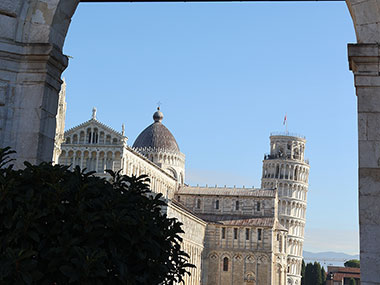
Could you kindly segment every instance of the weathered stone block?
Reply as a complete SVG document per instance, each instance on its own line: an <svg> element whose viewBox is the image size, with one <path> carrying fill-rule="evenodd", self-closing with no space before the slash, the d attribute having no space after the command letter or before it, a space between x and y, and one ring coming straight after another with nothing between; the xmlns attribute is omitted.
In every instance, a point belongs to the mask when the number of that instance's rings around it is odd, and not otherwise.
<svg viewBox="0 0 380 285"><path fill-rule="evenodd" d="M362 75L359 75L355 76L355 86L358 87L380 87L380 76L370 76ZM379 28L380 30L380 27Z"/></svg>
<svg viewBox="0 0 380 285"><path fill-rule="evenodd" d="M358 25L364 25L372 23L378 23L379 7L378 1L374 0L370 0L362 1L364 0L360 1L350 1L352 5L351 4L351 8L355 10L355 23Z"/></svg>
<svg viewBox="0 0 380 285"><path fill-rule="evenodd" d="M366 140L368 139L367 132L367 114L365 113L359 113L358 116L358 137L359 141L362 140Z"/></svg>
<svg viewBox="0 0 380 285"><path fill-rule="evenodd" d="M0 28L1 26L0 33L0 37L12 40L13 39L15 35L15 31L17 23L17 19L9 16L7 15L1 15L0 13Z"/></svg>
<svg viewBox="0 0 380 285"><path fill-rule="evenodd" d="M361 284L379 284L380 282L380 269L379 271L380 265L380 261L378 253L373 253L361 250L360 260L361 268ZM362 240L361 240L361 245L366 242Z"/></svg>
<svg viewBox="0 0 380 285"><path fill-rule="evenodd" d="M3 14L8 15L13 17L17 17L18 13L23 1L17 0L4 0L0 1L0 14Z"/></svg>
<svg viewBox="0 0 380 285"><path fill-rule="evenodd" d="M376 195L380 196L380 169L378 168L360 168L359 171L359 190L361 195Z"/></svg>
<svg viewBox="0 0 380 285"><path fill-rule="evenodd" d="M371 240L372 239L380 240L380 218L379 220L380 214L380 193L375 193L364 195L360 192L359 197L360 221L360 227L372 226L373 229L377 229L375 231L371 232L372 236ZM380 247L377 251L380 253Z"/></svg>
<svg viewBox="0 0 380 285"><path fill-rule="evenodd" d="M45 43L49 42L50 32L50 28L48 25L37 23L30 23L30 33L25 35L24 41L31 43Z"/></svg>
<svg viewBox="0 0 380 285"><path fill-rule="evenodd" d="M369 43L363 44L357 43L359 44L348 44L348 56L349 58L354 57L374 57L375 61L376 61L378 54L379 47L378 45L374 43Z"/></svg>
<svg viewBox="0 0 380 285"><path fill-rule="evenodd" d="M365 239L365 240L362 246L362 250L366 252L369 252L375 254L380 255L380 253L378 245L378 241L380 238L380 229L378 225L362 225L360 228L360 233L363 237L369 235L373 233L375 234L373 238Z"/></svg>
<svg viewBox="0 0 380 285"><path fill-rule="evenodd" d="M380 122L380 113L367 113L367 120L366 124L367 128L366 128L368 140L379 141L380 144L380 128L379 130Z"/></svg>
<svg viewBox="0 0 380 285"><path fill-rule="evenodd" d="M364 112L380 112L380 87L370 87L366 88L357 88L357 92L356 92L358 100L358 111L359 113Z"/></svg>
<svg viewBox="0 0 380 285"><path fill-rule="evenodd" d="M359 164L361 168L365 167L366 168L380 168L380 141L364 141L360 140L359 143Z"/></svg>
<svg viewBox="0 0 380 285"><path fill-rule="evenodd" d="M380 42L380 27L379 23L370 23L368 24L364 24L356 25L355 28L357 36L358 42L361 43L375 43Z"/></svg>

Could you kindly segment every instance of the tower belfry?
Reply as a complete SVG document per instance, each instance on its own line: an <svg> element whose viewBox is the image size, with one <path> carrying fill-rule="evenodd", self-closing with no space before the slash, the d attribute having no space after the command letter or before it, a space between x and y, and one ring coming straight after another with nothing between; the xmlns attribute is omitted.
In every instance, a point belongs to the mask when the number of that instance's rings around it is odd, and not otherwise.
<svg viewBox="0 0 380 285"><path fill-rule="evenodd" d="M287 251L288 255L287 265L288 263L287 273L288 279L287 284L301 284L301 274L304 236L304 232L306 219L307 193L308 189L309 163L304 157L306 138L286 133L284 134L271 134L270 139L270 153L264 156L261 188L270 188L274 189L277 185L279 199L278 208L278 216L280 223L288 229Z"/></svg>

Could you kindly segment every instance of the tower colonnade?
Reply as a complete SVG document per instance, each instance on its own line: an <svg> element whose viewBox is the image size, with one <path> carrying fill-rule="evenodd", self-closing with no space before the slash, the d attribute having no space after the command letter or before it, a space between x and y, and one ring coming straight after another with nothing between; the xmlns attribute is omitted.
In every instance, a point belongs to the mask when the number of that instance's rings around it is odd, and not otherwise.
<svg viewBox="0 0 380 285"><path fill-rule="evenodd" d="M308 182L309 169L308 165L306 166L299 165L297 161L293 161L281 162L277 161L275 162L271 162L266 164L263 168L263 173L262 178L270 178L290 180L298 181L303 182ZM269 155L265 155L264 160L272 159Z"/></svg>

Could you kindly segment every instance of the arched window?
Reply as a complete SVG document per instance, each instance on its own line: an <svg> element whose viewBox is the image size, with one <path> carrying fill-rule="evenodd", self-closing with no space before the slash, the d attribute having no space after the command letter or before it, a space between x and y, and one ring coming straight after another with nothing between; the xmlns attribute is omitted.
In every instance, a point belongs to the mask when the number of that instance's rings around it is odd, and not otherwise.
<svg viewBox="0 0 380 285"><path fill-rule="evenodd" d="M196 204L198 210L199 209L201 208L201 200L199 199L197 199L197 206Z"/></svg>
<svg viewBox="0 0 380 285"><path fill-rule="evenodd" d="M82 131L80 132L79 143L83 144L84 143L85 135L84 131Z"/></svg>
<svg viewBox="0 0 380 285"><path fill-rule="evenodd" d="M97 144L98 142L98 130L99 129L95 128L93 133L92 142L92 143Z"/></svg>
<svg viewBox="0 0 380 285"><path fill-rule="evenodd" d="M226 256L223 260L223 271L228 271L228 265L229 261L227 257Z"/></svg>
<svg viewBox="0 0 380 285"><path fill-rule="evenodd" d="M104 136L105 136L103 131L101 132L100 133L100 137L99 142L100 144L104 144Z"/></svg>
<svg viewBox="0 0 380 285"><path fill-rule="evenodd" d="M296 148L294 150L294 159L299 159L299 150L300 149Z"/></svg>
<svg viewBox="0 0 380 285"><path fill-rule="evenodd" d="M258 229L257 234L257 239L258 241L262 240L262 229Z"/></svg>
<svg viewBox="0 0 380 285"><path fill-rule="evenodd" d="M259 202L257 202L257 211L261 211L261 203Z"/></svg>
<svg viewBox="0 0 380 285"><path fill-rule="evenodd" d="M215 203L215 209L219 209L219 200L216 200Z"/></svg>
<svg viewBox="0 0 380 285"><path fill-rule="evenodd" d="M238 228L234 228L234 239L238 239Z"/></svg>
<svg viewBox="0 0 380 285"><path fill-rule="evenodd" d="M235 209L238 210L239 210L239 201L236 201L235 204Z"/></svg>

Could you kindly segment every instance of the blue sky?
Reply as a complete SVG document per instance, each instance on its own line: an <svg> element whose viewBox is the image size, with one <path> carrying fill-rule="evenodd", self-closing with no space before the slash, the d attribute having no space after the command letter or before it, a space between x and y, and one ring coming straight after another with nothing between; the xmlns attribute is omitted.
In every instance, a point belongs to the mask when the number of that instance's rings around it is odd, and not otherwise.
<svg viewBox="0 0 380 285"><path fill-rule="evenodd" d="M67 83L67 111L66 130L90 118L92 106L98 107L98 120L120 131L124 122L130 146L144 128L152 122L152 115L159 101L165 117L164 124L172 131L182 151L186 155L187 183L192 184L260 186L263 154L269 152L269 136L272 131L283 131L283 117L287 113L289 131L302 134L307 138L306 156L310 159L311 170L308 202L305 251L339 251L358 254L357 147L356 99L352 74L348 69L347 44L356 42L353 25L345 2L292 2L219 3L164 3L80 4L73 18L63 52L73 57L64 73Z"/></svg>

